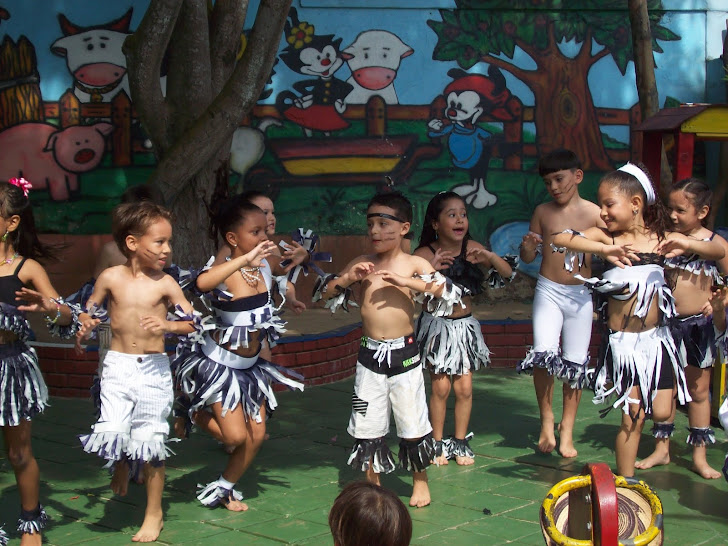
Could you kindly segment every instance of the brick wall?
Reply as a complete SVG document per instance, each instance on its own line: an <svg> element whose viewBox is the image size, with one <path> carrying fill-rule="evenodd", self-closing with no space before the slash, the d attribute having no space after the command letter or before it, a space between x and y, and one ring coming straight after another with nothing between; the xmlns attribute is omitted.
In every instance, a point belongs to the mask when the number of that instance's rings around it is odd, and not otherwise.
<svg viewBox="0 0 728 546"><path fill-rule="evenodd" d="M273 350L274 362L296 371L304 376L306 387L331 383L351 377L354 373L362 332L359 323L320 334L283 338ZM35 345L43 372L51 395L66 397L87 397L95 373L98 367L98 353L93 346L83 355L76 354L70 345L40 343ZM487 343L492 353L492 367L513 368L523 358L534 341L530 321L484 321L481 326ZM600 339L599 334L593 330L590 352L594 366ZM278 390L286 388L279 385Z"/></svg>

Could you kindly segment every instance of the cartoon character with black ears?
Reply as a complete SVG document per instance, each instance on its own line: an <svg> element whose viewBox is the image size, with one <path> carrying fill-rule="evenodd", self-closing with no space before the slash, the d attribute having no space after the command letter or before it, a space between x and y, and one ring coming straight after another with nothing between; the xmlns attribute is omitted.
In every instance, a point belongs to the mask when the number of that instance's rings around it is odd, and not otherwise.
<svg viewBox="0 0 728 546"><path fill-rule="evenodd" d="M333 35L315 35L314 26L306 22L299 22L295 8L292 7L284 29L287 45L279 58L292 70L301 74L315 76L315 80L305 80L294 83L293 87L300 97L289 91L280 92L276 100L276 106L284 117L302 127L306 136L311 136L314 131L320 131L327 135L332 131L348 128L349 123L341 117L346 108L344 99L354 88L349 84L332 76L344 63L339 48L342 38L334 39Z"/></svg>
<svg viewBox="0 0 728 546"><path fill-rule="evenodd" d="M480 74L471 74L459 69L451 69L447 74L454 79L444 90L443 94L446 99L445 120L433 119L427 124L430 129L428 136L432 138L447 137L448 145L455 166L469 171L473 183L454 187L453 191L464 197L467 204L479 209L494 205L497 201L497 197L486 189L485 184L490 160L495 139L491 133L475 124L484 114L500 120L510 120L513 116L507 106L511 93L506 87L505 78L497 67L489 66L488 76Z"/></svg>

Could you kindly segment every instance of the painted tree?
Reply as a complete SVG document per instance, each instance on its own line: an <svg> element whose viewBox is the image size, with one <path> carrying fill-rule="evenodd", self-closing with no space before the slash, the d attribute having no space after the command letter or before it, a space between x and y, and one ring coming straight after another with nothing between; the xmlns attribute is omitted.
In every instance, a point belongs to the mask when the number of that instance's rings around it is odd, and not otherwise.
<svg viewBox="0 0 728 546"><path fill-rule="evenodd" d="M466 70L481 62L496 66L520 79L534 94L534 120L539 154L561 147L572 149L582 160L586 169L609 170L613 168L605 149L588 81L588 75L592 66L609 55L624 75L633 54L627 4L624 0L583 0L578 3L555 0L456 0L456 10L440 10L442 21L427 21L439 38L433 53L434 60L455 61ZM649 0L653 52L663 52L657 40L678 40L679 36L659 24L663 14L661 0ZM512 62L517 47L528 55L537 66L533 69L522 68ZM571 58L561 51L559 44L562 40L582 44L577 54Z"/></svg>
<svg viewBox="0 0 728 546"><path fill-rule="evenodd" d="M207 208L212 194L228 188L230 146L233 132L252 110L268 78L275 59L291 0L261 0L242 56L237 55L241 48L241 35L248 8L248 0L150 0L148 9L136 31L124 43L132 99L139 118L151 141L159 164L147 182L157 187L175 216L175 261L183 265L198 264L208 257L214 246L207 236L208 217ZM166 95L162 91L160 77L163 59L167 66Z"/></svg>

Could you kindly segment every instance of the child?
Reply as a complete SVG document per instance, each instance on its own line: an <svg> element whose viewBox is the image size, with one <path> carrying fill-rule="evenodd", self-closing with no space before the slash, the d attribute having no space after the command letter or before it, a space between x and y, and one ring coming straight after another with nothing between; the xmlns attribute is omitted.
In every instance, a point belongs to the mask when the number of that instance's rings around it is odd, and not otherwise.
<svg viewBox="0 0 728 546"><path fill-rule="evenodd" d="M249 467L263 442L267 418L277 406L272 384L279 383L291 389L303 390L303 384L286 376L302 377L261 357L263 342L273 343L284 330L285 323L276 316L271 297L272 275L271 267L265 259L273 252L275 244L267 239L265 215L261 209L247 201L228 199L219 205L213 218L213 236L222 235L230 250L230 258L204 268L196 281L197 289L205 294L214 316L214 323L202 341L180 349L175 365L177 386L185 398L189 417L198 425L230 449L230 456L226 467L218 479L201 488L197 497L203 505L212 507L220 505L232 511L245 511L248 507L242 501L242 494L234 489L235 484Z"/></svg>
<svg viewBox="0 0 728 546"><path fill-rule="evenodd" d="M669 221L664 205L656 199L656 193L648 176L641 167L629 163L620 169L603 176L598 189L598 197L605 228L591 228L582 233L569 230L555 236L554 243L579 252L600 254L615 266L604 273L604 279L582 279L599 292L608 296L607 317L608 336L605 349L594 376L595 403L603 402L611 393L617 395L613 407L623 407L622 423L616 439L617 474L627 477L633 477L640 436L647 415L657 424L669 420L676 395L681 403L690 401L683 369L684 365L665 322L676 315L671 291L666 283L662 265L665 259L688 252L698 254L707 259L721 259L724 255L723 247L713 241L698 241L677 233L668 233Z"/></svg>
<svg viewBox="0 0 728 546"><path fill-rule="evenodd" d="M101 373L101 415L91 434L79 436L84 450L114 462L114 473L111 484L112 491L123 496L127 491L130 465L143 464L147 493L147 504L143 524L132 540L138 542L150 542L157 539L163 527L162 497L165 473L164 462L170 452L165 445L169 430L167 419L172 408L173 391L169 360L164 350L164 333L183 335L193 332L191 319L192 307L173 278L162 271L171 251L172 228L168 211L149 201L119 205L113 210L112 233L120 251L127 256L127 263L105 269L99 276L87 303L88 311L79 316L82 326L77 336L78 342L87 337L100 321L94 312L107 298L112 336L110 348L105 358ZM185 316L179 321L166 320L168 307L172 307Z"/></svg>
<svg viewBox="0 0 728 546"><path fill-rule="evenodd" d="M727 321L726 308L728 301L728 289L723 286L714 290L711 296L710 303L713 320L714 332L721 361L724 362L728 352L728 338L726 335L726 325ZM726 397L720 407L719 412L719 418L726 434L728 434L728 397ZM722 470L725 479L728 480L728 455L727 453Z"/></svg>
<svg viewBox="0 0 728 546"><path fill-rule="evenodd" d="M353 468L365 471L368 481L380 485L380 472L394 471L394 459L383 437L388 433L390 410L394 413L400 444L399 458L401 467L413 471L413 492L409 505L423 507L431 502L426 470L434 455L432 428L428 419L425 390L418 348L413 331L414 302L412 292L418 292L418 302L430 296L427 305L432 314L450 314L462 291L434 270L426 259L403 253L401 244L411 225L412 205L399 191L375 195L367 207L368 234L374 254L359 256L347 265L339 276L327 276L320 281L321 293L337 293L327 306L336 307L348 300L348 292L352 283L361 282L361 312L363 335L358 357L351 415L347 432L356 440L348 462Z"/></svg>
<svg viewBox="0 0 728 546"><path fill-rule="evenodd" d="M335 546L409 546L412 535L412 520L406 507L394 492L366 481L358 481L347 484L337 497L330 511L328 520Z"/></svg>
<svg viewBox="0 0 728 546"><path fill-rule="evenodd" d="M39 500L39 470L31 445L31 420L48 406L48 392L39 368L35 350L26 343L33 333L23 312L40 312L46 314L46 320L52 332L63 337L74 337L73 312L59 297L42 265L36 260L54 258L52 250L39 241L35 228L34 218L28 195L31 184L23 178L14 178L0 184L0 289L0 314L2 321L0 328L0 419L8 460L14 471L21 502L21 512L17 527L23 545L41 545L41 532L45 527L48 518ZM0 530L0 543L5 534Z"/></svg>
<svg viewBox="0 0 728 546"><path fill-rule="evenodd" d="M593 313L591 296L582 283L573 277L576 272L591 276L591 255L572 261L566 259L553 244L553 236L569 227L581 230L603 225L596 205L580 197L577 186L584 180L580 161L572 151L562 149L553 151L539 160L539 172L553 201L537 206L530 223L530 232L522 239L520 259L529 264L541 253L542 259L533 302L533 346L518 367L518 372L533 373L535 391L539 407L541 427L537 448L544 453L550 453L556 446L552 401L555 376L563 382L563 411L559 429L559 451L562 457L569 458L578 456L573 441L573 430L582 390L587 382L588 351L590 342ZM561 336L561 350L558 344Z"/></svg>
<svg viewBox="0 0 728 546"><path fill-rule="evenodd" d="M448 458L455 458L458 465L472 465L474 454L469 445L467 432L472 408L472 371L488 365L490 352L484 341L480 324L471 314L472 296L482 293L485 275L481 268L490 269L501 281L512 278L513 270L506 261L470 238L466 206L462 197L455 192L440 192L429 202L426 212L419 244L414 254L428 260L434 268L468 291L468 295L463 297L463 307L457 307L449 317L436 317L426 311L422 312L417 323L417 340L420 347L421 359L430 371L432 390L430 401L430 416L436 448L436 464L448 464ZM447 398L452 386L455 392L455 436L443 442Z"/></svg>
<svg viewBox="0 0 728 546"><path fill-rule="evenodd" d="M678 316L671 320L670 327L676 345L688 364L685 370L689 393L692 399L688 407L689 435L686 443L693 445L693 466L695 471L705 479L718 479L722 474L708 465L706 457L706 445L715 442L714 432L710 427L710 383L716 352L711 316L703 314L708 305L713 284L722 284L721 271L728 272L728 257L724 257L719 263L702 259L697 256L682 255L666 260L666 266L671 269L670 276L674 281L673 293ZM714 240L728 250L728 243L721 237L705 227L711 206L712 193L706 183L694 178L681 180L673 186L669 196L669 208L674 230L696 240ZM674 416L661 426L655 441L655 451L645 459L636 463L636 468L644 469L670 463L669 447L670 437L674 429Z"/></svg>

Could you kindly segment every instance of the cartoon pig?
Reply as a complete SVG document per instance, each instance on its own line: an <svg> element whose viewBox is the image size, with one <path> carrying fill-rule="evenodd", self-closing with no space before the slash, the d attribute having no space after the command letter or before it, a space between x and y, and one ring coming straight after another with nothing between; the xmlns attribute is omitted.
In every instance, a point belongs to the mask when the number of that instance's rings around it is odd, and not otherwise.
<svg viewBox="0 0 728 546"><path fill-rule="evenodd" d="M387 104L398 104L398 98L393 83L402 59L413 54L414 50L393 33L381 30L369 30L360 33L352 44L342 51L342 58L346 60L353 75L346 81L355 88L347 96L345 100L346 104L366 104L371 96L378 95L382 97Z"/></svg>
<svg viewBox="0 0 728 546"><path fill-rule="evenodd" d="M105 138L112 132L113 126L108 123L99 123L83 126L72 126L62 130L53 125L42 123L24 123L12 127L0 133L0 180L23 176L33 184L33 190L48 188L51 198L57 201L68 200L71 191L77 191L79 187L77 174L92 170L100 164L105 148Z"/></svg>

